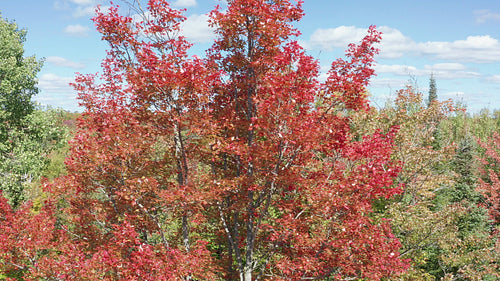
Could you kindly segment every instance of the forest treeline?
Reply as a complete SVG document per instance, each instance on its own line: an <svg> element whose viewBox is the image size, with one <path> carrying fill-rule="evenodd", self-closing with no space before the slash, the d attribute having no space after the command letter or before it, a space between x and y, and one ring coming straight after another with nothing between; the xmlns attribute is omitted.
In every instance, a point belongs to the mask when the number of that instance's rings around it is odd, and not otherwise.
<svg viewBox="0 0 500 281"><path fill-rule="evenodd" d="M463 104L438 100L435 77L431 76L429 93L422 93L409 86L398 91L395 98L379 108L369 105L366 88L373 73L372 65L380 35L373 26L359 45L350 45L345 58L333 62L325 82L317 81L319 64L290 38L298 34L291 24L303 15L300 2L234 0L225 11L215 10L211 15L218 38L204 60L187 56L189 45L182 36L165 41L159 34L178 31L182 13L169 7L165 1L151 1L147 9L153 16L131 26L132 17L120 16L117 7L96 14L96 26L110 44L109 57L104 61L102 77L79 75L74 85L84 111L78 114L36 105L31 98L37 94L36 77L43 60L24 56L25 31L12 22L0 19L1 52L0 83L0 280L450 280L500 280L500 110L469 113Z"/></svg>

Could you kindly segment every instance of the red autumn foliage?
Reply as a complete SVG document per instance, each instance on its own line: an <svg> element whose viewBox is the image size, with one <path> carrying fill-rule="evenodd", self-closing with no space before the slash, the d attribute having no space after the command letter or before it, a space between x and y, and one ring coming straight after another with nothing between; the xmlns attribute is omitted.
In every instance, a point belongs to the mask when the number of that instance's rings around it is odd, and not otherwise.
<svg viewBox="0 0 500 281"><path fill-rule="evenodd" d="M484 206L488 211L492 223L498 228L500 221L500 136L498 133L494 133L488 140L488 142L483 142L479 141L479 143L485 151L485 156L481 159L482 167L481 171L483 178L479 180L480 184L478 189L482 194L484 198Z"/></svg>
<svg viewBox="0 0 500 281"><path fill-rule="evenodd" d="M217 37L205 60L188 56L189 43L179 33L180 24L185 18L165 1L151 0L145 13L135 17L119 15L117 6L106 12L98 11L94 22L110 47L101 75L79 75L75 84L84 109L67 163L68 174L45 187L52 200L38 215L30 214L29 207L12 212L4 202L1 206L5 214L3 229L16 232L13 225L22 219L28 237L38 231L41 236L23 246L37 255L15 261L12 236L6 236L0 248L2 269L18 265L24 269L26 278L48 277L63 280L227 280L283 280L364 278L376 281L403 272L407 264L398 257L399 243L386 223L370 220L371 204L376 198L388 198L401 191L392 181L399 171L398 164L390 160L394 132L373 135L354 141L349 132L349 110L365 110L368 106L365 89L373 72L374 44L380 41L380 33L372 26L360 45L350 45L345 58L333 63L326 82L319 83L319 63L308 55L294 39L299 33L291 24L302 17L301 1L232 0L226 10L216 9L210 15ZM39 229L40 216L46 217L46 229Z"/></svg>

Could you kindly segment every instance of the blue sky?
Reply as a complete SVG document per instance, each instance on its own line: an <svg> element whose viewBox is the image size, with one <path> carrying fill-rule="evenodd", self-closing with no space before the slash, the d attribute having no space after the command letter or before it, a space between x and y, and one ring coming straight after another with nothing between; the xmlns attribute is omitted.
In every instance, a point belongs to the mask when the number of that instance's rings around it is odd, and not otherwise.
<svg viewBox="0 0 500 281"><path fill-rule="evenodd" d="M297 26L303 33L299 40L309 53L319 59L323 70L327 71L331 61L342 55L349 42L358 42L364 35L368 26L375 25L384 33L376 68L377 76L373 79L369 89L374 106L383 106L387 100L393 98L396 91L410 82L426 95L430 74L434 73L437 82L439 99L444 100L449 98L466 103L470 112L478 112L481 108L500 109L500 1L494 0L418 0L347 1L343 0L306 0L303 7L306 15ZM2 17L14 21L22 28L28 29L27 41L25 45L26 55L35 55L40 58L45 58L45 64L39 75L39 86L41 93L34 98L41 103L73 111L77 110L76 94L69 85L76 73L95 73L100 71L100 63L107 47L101 40L90 19L97 4L110 5L107 0L0 0L0 10ZM184 33L197 46L192 52L200 52L209 46L214 37L206 24L206 14L220 1L214 0L171 0L173 6L187 9L188 19L184 26ZM116 4L126 5L120 0L115 0Z"/></svg>

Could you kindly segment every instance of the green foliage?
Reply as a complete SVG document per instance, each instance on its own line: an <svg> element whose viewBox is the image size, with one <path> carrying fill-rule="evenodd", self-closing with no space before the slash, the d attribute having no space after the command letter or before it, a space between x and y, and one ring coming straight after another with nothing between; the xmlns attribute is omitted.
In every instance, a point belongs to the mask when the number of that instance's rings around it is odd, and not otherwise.
<svg viewBox="0 0 500 281"><path fill-rule="evenodd" d="M471 136L465 136L460 142L457 148L455 157L452 162L455 172L460 175L459 182L467 184L472 184L476 181L475 176L477 168L476 157L476 146L475 142Z"/></svg>
<svg viewBox="0 0 500 281"><path fill-rule="evenodd" d="M42 176L53 178L63 172L63 160L66 152L63 147L68 137L68 129L62 124L66 114L61 110L43 109L37 108L31 98L38 93L36 77L43 63L34 56L25 57L24 46L27 31L19 28L15 23L4 20L0 15L0 188L8 199L10 204L15 207L25 200L35 198L40 195L37 186Z"/></svg>
<svg viewBox="0 0 500 281"><path fill-rule="evenodd" d="M447 139L458 143L464 138L476 138L483 141L491 137L494 132L500 132L500 111L498 110L491 111L488 109L481 109L478 113L470 114L465 111L455 111L454 114L445 120L439 125L443 136L447 136ZM482 148L476 148L481 152Z"/></svg>
<svg viewBox="0 0 500 281"><path fill-rule="evenodd" d="M436 82L432 74L430 78L428 99L425 103L421 95L409 87L399 92L396 101L379 110L355 111L343 109L341 113L350 117L350 138L361 142L363 137L380 131L386 133L396 126L395 145L391 158L395 163L401 163L401 169L393 184L400 185L405 189L401 196L376 198L371 201L371 219L375 222L389 221L393 232L401 243L400 257L411 260L411 268L394 280L497 280L498 270L494 264L499 261L500 243L497 236L491 235L492 224L484 207L485 197L477 191L481 164L477 159L486 150L477 145L478 140L487 140L493 133L500 131L500 111L483 110L473 116L461 110L452 111L450 104L437 102ZM27 32L0 18L0 188L14 208L27 199L34 200L29 212L37 213L41 210L47 197L40 189L41 178L54 179L66 173L65 160L69 150L67 141L75 127L75 120L79 114L50 109L37 109L30 98L38 92L36 85L36 75L42 64L33 57L24 58L23 46ZM215 217L208 217L209 224L198 216L188 223L187 216L178 217L171 207L143 206L156 200L162 204L168 200L185 202L185 197L169 197L170 191L164 192L171 185L165 184L159 190L158 196L143 201L136 199L133 205L136 211L141 211L159 226L154 232L142 231L138 236L149 245L161 245L166 239L173 245L183 245L185 227L189 229L191 239L202 237L206 240L211 257L226 262L229 277L234 274L238 262L233 258L240 246L229 241L225 234L239 235L239 227L244 221L229 195L219 205ZM173 139L140 137L131 133L132 125L119 121L107 133L113 136L119 127L125 131L123 139L106 148L134 147L142 141L144 146L151 145L150 155L140 162L132 162L143 156L142 150L129 150L119 151L128 162L138 166L130 171L140 173L136 178L142 194L150 194L151 184L140 185L149 178L168 183L175 181L177 168L163 163L181 163L175 142L189 139L191 147L199 143L181 129L178 138ZM268 221L283 221L287 214L285 207L271 204L265 207ZM190 180L203 182L202 174L209 174L215 167L198 163L190 167ZM283 185L280 196L289 201L299 192L294 181L293 185ZM102 155L88 153L77 157L88 160L90 155L98 165L113 163L114 155L101 163ZM260 252L253 257L258 269L270 262ZM0 280L11 278L22 280L23 270L18 270L8 276L0 272ZM252 140L260 145L273 139L273 134L261 135ZM83 203L108 200L105 193L98 193ZM271 233L283 225L270 225L265 220L262 232ZM329 225L329 220L320 220L304 233ZM227 221L219 222L217 216L232 220L225 233L218 228ZM128 178L125 162L117 162L123 179ZM208 201L199 190L194 190L193 200ZM325 107L325 98L316 100L316 109ZM175 210L186 214L199 211L194 208ZM326 159L326 151L318 151L316 159ZM228 170L225 155L219 169ZM102 169L92 176L110 176ZM136 195L122 193L124 202ZM257 216L258 212L251 210L245 217ZM82 165L79 175L91 170ZM144 163L152 161L149 174ZM295 217L308 215L301 209ZM206 209L203 214L207 216L214 210ZM498 171L498 163L488 168ZM265 253L265 245L257 249ZM318 243L315 236L310 245ZM142 132L142 127L136 126L137 132ZM162 170L156 168L161 164L165 165ZM279 195L270 195L268 201ZM313 193L320 193L321 189L315 189ZM307 182L302 188L311 187ZM75 148L74 154L82 152ZM222 178L227 181L229 173ZM322 168L326 163L317 163ZM178 191L184 196L189 193ZM111 121L116 115L109 115ZM318 138L321 145L324 138ZM96 151L102 147L96 144ZM485 179L489 185L492 179ZM222 215L223 207L227 213Z"/></svg>
<svg viewBox="0 0 500 281"><path fill-rule="evenodd" d="M411 87L399 92L393 104L389 103L380 110L373 109L367 113L358 113L353 119L351 127L356 136L379 130L386 131L392 126L400 127L395 139L396 147L393 153L393 159L402 163L402 169L398 177L398 183L404 183L405 192L401 196L387 200L377 200L373 202L374 216L390 219L393 231L402 244L401 257L412 259L411 266L406 273L399 276L396 280L487 280L495 270L491 265L489 260L492 255L495 238L490 237L488 213L481 205L481 195L477 192L479 163L476 159L481 152L476 140L490 135L498 129L495 115L485 110L478 114L471 116L462 111L454 110L450 102L434 101L423 107L422 95L414 92Z"/></svg>
<svg viewBox="0 0 500 281"><path fill-rule="evenodd" d="M31 99L38 92L36 76L42 66L42 62L37 60L35 56L25 57L23 45L26 39L26 30L20 30L15 23L6 21L0 15L0 123L6 123L19 124L23 118L31 113L34 109L34 105ZM6 132L4 127L3 133L4 141L6 136Z"/></svg>
<svg viewBox="0 0 500 281"><path fill-rule="evenodd" d="M67 129L58 124L58 117L63 112L60 110L34 110L32 113L26 116L19 122L18 126L7 126L8 138L3 144L0 153L0 186L11 205L16 206L24 200L38 196L35 187L39 182L42 175L52 176L56 176L61 169L61 164L56 164L53 160L52 162L48 155L58 155L60 159L64 153L63 149L69 135ZM55 171L47 170L48 167Z"/></svg>
<svg viewBox="0 0 500 281"><path fill-rule="evenodd" d="M432 73L429 82L429 93L427 101L428 102L427 104L429 108L435 100L436 101L438 96L437 95L437 90L436 81L433 74Z"/></svg>

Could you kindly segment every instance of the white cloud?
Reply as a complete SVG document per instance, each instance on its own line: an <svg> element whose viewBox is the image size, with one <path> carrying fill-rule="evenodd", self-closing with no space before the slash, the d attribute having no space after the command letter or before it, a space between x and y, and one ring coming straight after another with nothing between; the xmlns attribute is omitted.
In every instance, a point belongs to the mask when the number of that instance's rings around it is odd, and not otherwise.
<svg viewBox="0 0 500 281"><path fill-rule="evenodd" d="M397 89L395 90L400 89L407 85L409 80L405 79L387 78L373 78L375 79L371 79L369 86L375 88L380 88Z"/></svg>
<svg viewBox="0 0 500 281"><path fill-rule="evenodd" d="M482 36L469 36L464 40L458 40L451 42L440 42L438 41L422 43L418 43L418 50L421 54L434 56L439 59L455 60L456 61L481 63L500 62L500 42L496 39L488 35L484 35Z"/></svg>
<svg viewBox="0 0 500 281"><path fill-rule="evenodd" d="M497 13L490 10L485 9L483 10L477 10L473 12L476 18L476 22L480 24L483 23L484 23L490 20L495 21L500 21L500 13Z"/></svg>
<svg viewBox="0 0 500 281"><path fill-rule="evenodd" d="M457 91L453 92L448 92L438 94L440 95L442 99L459 99L463 99L467 96L466 95L464 92L460 91Z"/></svg>
<svg viewBox="0 0 500 281"><path fill-rule="evenodd" d="M63 10L68 9L69 5L67 2L63 1L54 1L53 5L54 9L59 10Z"/></svg>
<svg viewBox="0 0 500 281"><path fill-rule="evenodd" d="M178 7L192 7L197 5L197 4L196 0L177 0L171 5Z"/></svg>
<svg viewBox="0 0 500 281"><path fill-rule="evenodd" d="M377 74L378 73L389 73L394 74L399 76L403 76L416 75L416 72L420 72L417 68L413 66L403 65L381 65L377 64L374 68Z"/></svg>
<svg viewBox="0 0 500 281"><path fill-rule="evenodd" d="M346 49L349 43L359 43L367 34L367 28L361 28L353 26L341 26L336 28L322 29L317 29L311 36L309 42L305 45L310 48L318 47L327 51L331 51L335 48L339 48ZM382 43L377 47L381 49L380 57L385 58L397 58L402 57L404 53L415 49L416 43L410 38L403 35L399 30L385 26L382 26L377 29L382 32Z"/></svg>
<svg viewBox="0 0 500 281"><path fill-rule="evenodd" d="M74 25L69 25L65 28L64 32L69 36L82 37L88 36L88 34L89 28L78 24Z"/></svg>
<svg viewBox="0 0 500 281"><path fill-rule="evenodd" d="M416 42L398 30L387 26L382 26L377 29L382 32L382 40L380 45L378 46L381 50L379 58L399 58L407 54L428 56L440 59L461 62L470 62L481 63L500 62L500 42L489 35L469 36L463 40L458 40L450 42L443 41ZM305 45L308 48L319 48L328 51L338 48L345 49L349 43L358 43L366 34L367 29L353 26L340 26L340 27L325 29L318 29L314 31L309 40Z"/></svg>
<svg viewBox="0 0 500 281"><path fill-rule="evenodd" d="M72 15L72 17L77 18L85 17L89 18L95 15L95 10L98 5L107 1L101 0L55 0L53 5L56 10L60 10L64 11L65 15Z"/></svg>
<svg viewBox="0 0 500 281"><path fill-rule="evenodd" d="M80 69L85 67L85 64L77 62L72 61L62 57L55 56L51 56L46 58L46 62L53 64L57 66L67 67L76 69Z"/></svg>
<svg viewBox="0 0 500 281"><path fill-rule="evenodd" d="M215 38L215 34L213 28L209 27L208 22L209 17L206 14L198 15L195 14L188 17L186 21L181 26L182 31L182 35L186 37L189 41L196 43L204 43L209 42Z"/></svg>
<svg viewBox="0 0 500 281"><path fill-rule="evenodd" d="M81 108L78 107L77 94L75 90L68 84L75 81L73 77L64 77L51 73L47 73L43 74L39 77L38 86L41 90L39 94L34 97L34 99L42 104L47 105L54 107L58 107L63 108L67 110L74 111L81 111Z"/></svg>
<svg viewBox="0 0 500 281"><path fill-rule="evenodd" d="M360 28L353 26L341 26L336 28L320 29L315 30L311 36L308 44L312 47L318 46L318 47L327 51L331 51L335 48L344 48L350 43L357 42L361 40L366 33L366 29Z"/></svg>
<svg viewBox="0 0 500 281"><path fill-rule="evenodd" d="M405 53L414 51L416 47L416 43L409 37L403 35L399 30L385 26L381 26L378 30L382 32L382 39L381 44L377 47L381 50L380 57L385 58L398 58L402 57Z"/></svg>
<svg viewBox="0 0 500 281"><path fill-rule="evenodd" d="M81 113L81 108L78 107L77 94L75 93L44 93L42 92L34 97L33 99L43 105L50 106L54 108L62 108L66 110L73 111L80 111Z"/></svg>
<svg viewBox="0 0 500 281"><path fill-rule="evenodd" d="M81 6L77 7L73 13L73 16L77 18L84 17L93 17L95 14L96 7L94 6L85 6L83 7Z"/></svg>
<svg viewBox="0 0 500 281"><path fill-rule="evenodd" d="M438 71L441 70L463 70L468 69L463 64L457 63L438 63L431 66L426 65L425 67L428 69L430 68L434 70L434 69Z"/></svg>
<svg viewBox="0 0 500 281"><path fill-rule="evenodd" d="M53 108L62 108L71 112L82 112L83 108L79 107L76 93L43 93L43 92L33 97L33 100L43 105L49 106Z"/></svg>
<svg viewBox="0 0 500 281"><path fill-rule="evenodd" d="M71 2L78 5L91 5L95 4L96 1L94 0L70 0L70 2Z"/></svg>
<svg viewBox="0 0 500 281"><path fill-rule="evenodd" d="M62 77L52 73L47 73L39 76L38 86L43 92L54 93L67 93L74 92L73 88L68 84L74 81L74 77Z"/></svg>
<svg viewBox="0 0 500 281"><path fill-rule="evenodd" d="M185 21L181 23L180 28L180 34L177 34L187 38L187 40L193 43L204 43L212 41L215 37L214 29L210 27L208 23L209 17L207 14L194 14L187 17ZM143 14L136 14L132 15L132 19L134 23L141 23L139 22L144 21L155 20L149 11L148 11Z"/></svg>
<svg viewBox="0 0 500 281"><path fill-rule="evenodd" d="M471 78L480 77L482 74L475 72L467 70L466 66L458 63L438 63L433 65L425 65L424 68L418 68L414 66L402 65L381 65L377 64L374 68L377 73L388 73L393 74L399 76L429 76L432 74L439 79Z"/></svg>
<svg viewBox="0 0 500 281"><path fill-rule="evenodd" d="M490 83L500 84L500 75L492 75L487 77L486 76L485 81L486 81Z"/></svg>

